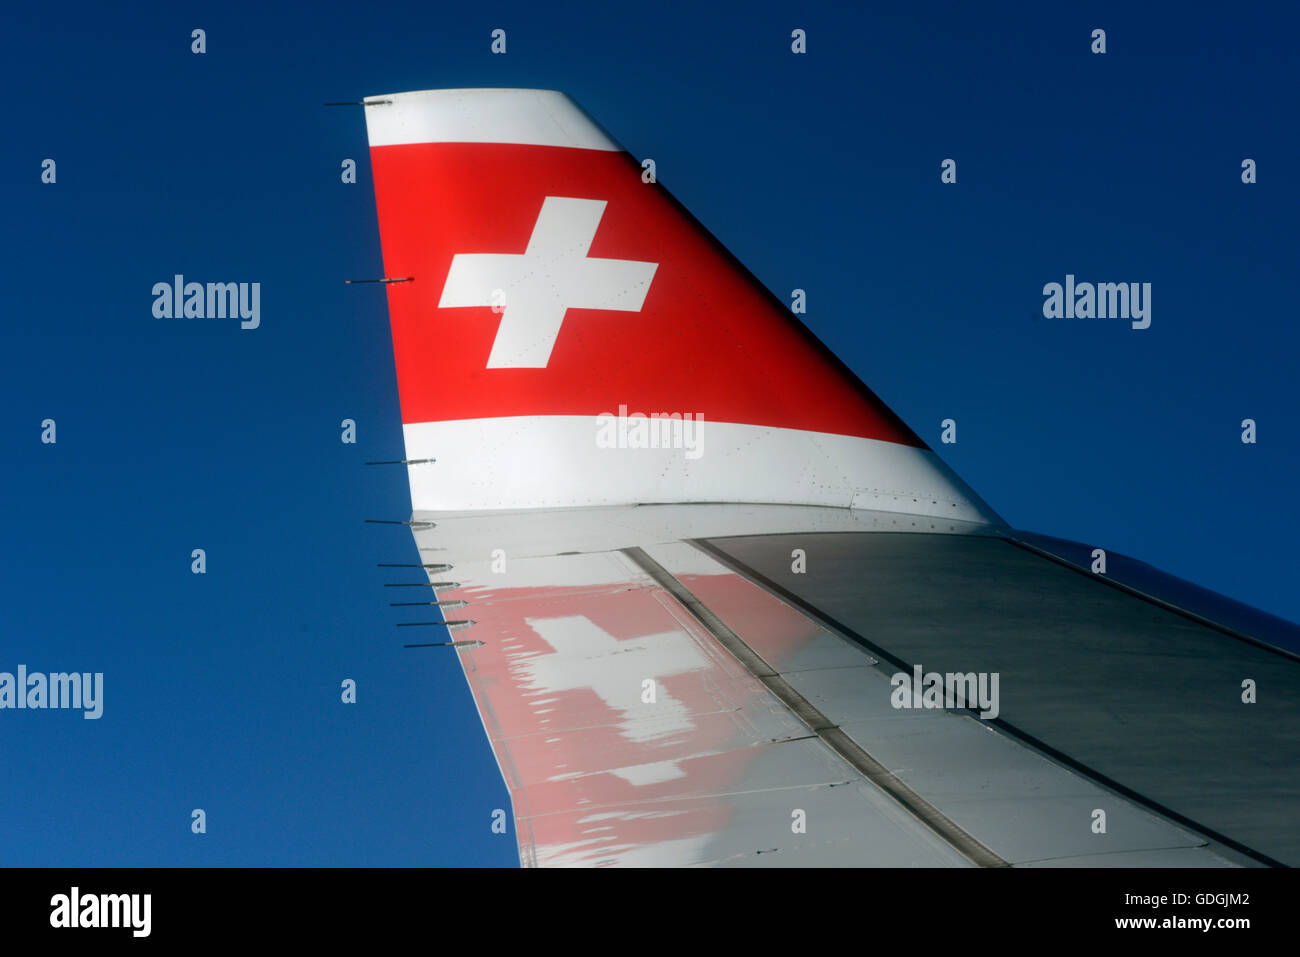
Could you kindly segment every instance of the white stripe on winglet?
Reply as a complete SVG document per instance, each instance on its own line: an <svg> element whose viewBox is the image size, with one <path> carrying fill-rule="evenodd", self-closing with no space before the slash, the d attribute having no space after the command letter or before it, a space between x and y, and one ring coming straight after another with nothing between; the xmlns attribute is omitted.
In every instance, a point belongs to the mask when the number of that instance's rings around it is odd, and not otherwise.
<svg viewBox="0 0 1300 957"><path fill-rule="evenodd" d="M567 96L554 90L463 89L455 90L432 90L368 97L365 111L370 147L423 143L472 142L552 146L617 151L621 148Z"/></svg>
<svg viewBox="0 0 1300 957"><path fill-rule="evenodd" d="M929 450L879 440L783 428L706 421L694 423L691 448L603 448L596 442L603 429L599 417L554 415L505 417L408 424L403 426L407 459L435 458L436 462L407 468L414 511L502 510L688 502L789 504L863 508L975 522L999 521L996 515Z"/></svg>

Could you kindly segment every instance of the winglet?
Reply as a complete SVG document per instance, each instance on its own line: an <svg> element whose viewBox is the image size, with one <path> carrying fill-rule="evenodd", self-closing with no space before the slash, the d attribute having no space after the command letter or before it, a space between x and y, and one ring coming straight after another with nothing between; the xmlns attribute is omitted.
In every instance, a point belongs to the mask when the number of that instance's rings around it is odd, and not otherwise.
<svg viewBox="0 0 1300 957"><path fill-rule="evenodd" d="M415 281L387 286L408 461L435 459L437 464L409 471L414 509L448 512L648 503L723 502L799 504L882 509L965 520L997 521L997 516L659 184L563 93L529 90L437 90L378 96L366 108L386 276L414 277Z"/></svg>

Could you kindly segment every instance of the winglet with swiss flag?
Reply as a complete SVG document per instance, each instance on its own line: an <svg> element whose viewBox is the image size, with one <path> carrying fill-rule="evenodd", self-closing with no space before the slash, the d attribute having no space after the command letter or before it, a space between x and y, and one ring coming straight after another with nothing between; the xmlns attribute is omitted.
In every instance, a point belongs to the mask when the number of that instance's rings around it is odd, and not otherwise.
<svg viewBox="0 0 1300 957"><path fill-rule="evenodd" d="M424 513L655 503L740 502L869 508L975 521L999 519L952 471L657 183L567 96L554 91L478 89L410 92L367 99L366 114L386 276L412 279L387 286L407 459L437 461L410 470L413 508Z"/></svg>

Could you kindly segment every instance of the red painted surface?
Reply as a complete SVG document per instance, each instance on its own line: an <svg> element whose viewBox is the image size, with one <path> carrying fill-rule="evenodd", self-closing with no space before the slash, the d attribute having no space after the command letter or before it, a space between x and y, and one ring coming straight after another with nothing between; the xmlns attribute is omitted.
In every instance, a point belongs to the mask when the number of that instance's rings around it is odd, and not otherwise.
<svg viewBox="0 0 1300 957"><path fill-rule="evenodd" d="M700 413L708 421L771 426L880 439L924 448L924 444L658 185L642 183L640 166L624 152L472 142L375 147L372 156L386 277L414 277L414 282L389 284L388 295L404 424L519 415L596 415L626 405L630 411ZM489 307L437 308L453 256L459 253L523 254L546 196L602 200L608 202L588 256L659 264L640 312L568 309L547 368L485 368L501 317Z"/></svg>

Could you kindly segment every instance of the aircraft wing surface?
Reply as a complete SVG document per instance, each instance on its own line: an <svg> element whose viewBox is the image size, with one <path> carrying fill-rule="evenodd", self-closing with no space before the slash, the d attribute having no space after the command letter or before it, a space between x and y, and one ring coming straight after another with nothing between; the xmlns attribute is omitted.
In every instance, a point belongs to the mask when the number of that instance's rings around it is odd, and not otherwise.
<svg viewBox="0 0 1300 957"><path fill-rule="evenodd" d="M1012 529L657 183L652 168L632 158L563 94L532 90L439 90L369 98L366 107L412 504L411 528L425 576L391 583L417 619L445 623L426 644L452 643L512 799L514 829L523 865L1250 866L1300 863L1295 811L1300 793L1300 630L1118 556Z"/></svg>

